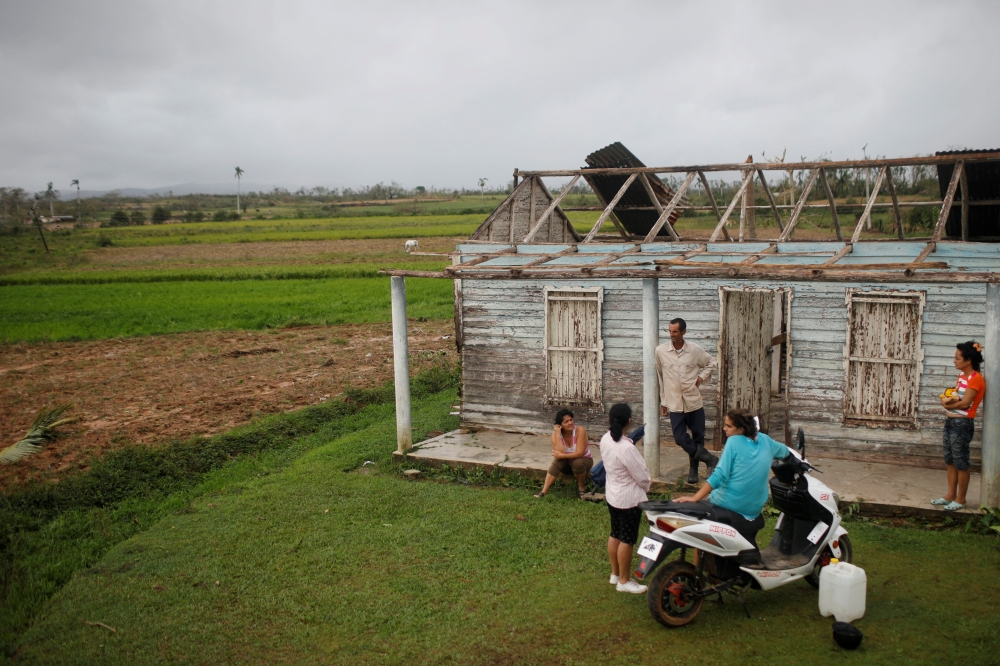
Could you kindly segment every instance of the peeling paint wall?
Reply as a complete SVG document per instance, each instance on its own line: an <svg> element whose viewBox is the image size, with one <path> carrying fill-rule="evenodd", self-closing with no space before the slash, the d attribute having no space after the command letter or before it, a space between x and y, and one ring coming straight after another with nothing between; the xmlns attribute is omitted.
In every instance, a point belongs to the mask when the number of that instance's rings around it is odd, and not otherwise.
<svg viewBox="0 0 1000 666"><path fill-rule="evenodd" d="M920 324L920 347L923 357L919 383L915 429L859 426L845 421L845 350L848 326L847 289L882 290L886 288L846 283L701 280L669 280L660 278L660 340L668 341L668 320L680 316L688 322L687 339L716 356L720 330L720 287L787 289L789 319L788 364L781 368L783 383L787 372L789 429L805 428L811 452L862 459L885 460L940 466L943 412L936 397L958 376L952 362L956 343L971 339L983 340L985 332L985 284L921 285L908 290L927 294ZM635 423L642 422L642 328L641 280L584 279L575 281L463 280L463 426L549 432L556 407L546 404L545 311L544 287L603 288L601 331L603 343L602 405L574 409L578 419L597 437L606 430L606 408L622 400L632 405ZM718 409L718 375L701 386L707 420L706 441L713 441ZM781 441L785 425L783 396L772 396L769 432ZM982 424L978 417L972 458L979 463ZM660 420L664 441L669 441L669 421Z"/></svg>

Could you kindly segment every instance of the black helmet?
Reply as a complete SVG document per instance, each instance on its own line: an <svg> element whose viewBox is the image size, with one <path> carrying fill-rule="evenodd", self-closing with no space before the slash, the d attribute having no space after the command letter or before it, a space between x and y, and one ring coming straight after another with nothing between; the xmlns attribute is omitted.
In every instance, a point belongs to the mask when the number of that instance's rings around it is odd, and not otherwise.
<svg viewBox="0 0 1000 666"><path fill-rule="evenodd" d="M857 648L861 644L863 637L863 633L852 624L844 622L833 622L833 636L836 643L845 649L852 650Z"/></svg>

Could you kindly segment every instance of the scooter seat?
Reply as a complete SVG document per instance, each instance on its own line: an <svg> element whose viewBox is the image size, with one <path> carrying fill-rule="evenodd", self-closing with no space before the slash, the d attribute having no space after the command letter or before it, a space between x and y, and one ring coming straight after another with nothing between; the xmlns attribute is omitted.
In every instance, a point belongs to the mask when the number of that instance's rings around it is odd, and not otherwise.
<svg viewBox="0 0 1000 666"><path fill-rule="evenodd" d="M730 515L728 511L717 511L715 506L706 502L683 502L661 501L648 501L639 504L639 508L644 511L663 512L671 512L703 519L707 519L726 524L732 524Z"/></svg>

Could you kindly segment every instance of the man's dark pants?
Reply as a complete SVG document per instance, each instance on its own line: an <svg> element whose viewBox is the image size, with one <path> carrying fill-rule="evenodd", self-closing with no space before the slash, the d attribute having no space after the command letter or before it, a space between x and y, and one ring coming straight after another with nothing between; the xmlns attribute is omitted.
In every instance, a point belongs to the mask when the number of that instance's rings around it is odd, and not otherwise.
<svg viewBox="0 0 1000 666"><path fill-rule="evenodd" d="M690 412L669 412L674 440L690 457L694 456L699 447L703 447L706 427L706 420L704 408ZM690 428L691 434L687 434Z"/></svg>

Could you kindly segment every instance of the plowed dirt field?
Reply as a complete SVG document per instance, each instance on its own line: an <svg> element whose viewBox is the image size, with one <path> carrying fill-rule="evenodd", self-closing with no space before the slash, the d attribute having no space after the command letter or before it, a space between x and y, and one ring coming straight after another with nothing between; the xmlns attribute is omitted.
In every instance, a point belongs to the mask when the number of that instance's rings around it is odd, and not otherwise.
<svg viewBox="0 0 1000 666"><path fill-rule="evenodd" d="M94 457L130 442L157 444L223 432L262 414L288 411L336 398L348 387L368 388L388 382L393 375L391 323L284 329L260 332L217 331L94 341L0 346L0 449L20 439L40 409L69 401L79 422L64 428L65 434L38 454L11 465L0 466L0 487L7 488L35 479L53 480L88 466ZM457 364L453 321L410 322L410 367L412 375L442 362Z"/></svg>

